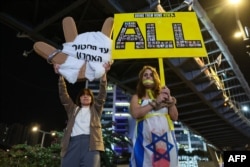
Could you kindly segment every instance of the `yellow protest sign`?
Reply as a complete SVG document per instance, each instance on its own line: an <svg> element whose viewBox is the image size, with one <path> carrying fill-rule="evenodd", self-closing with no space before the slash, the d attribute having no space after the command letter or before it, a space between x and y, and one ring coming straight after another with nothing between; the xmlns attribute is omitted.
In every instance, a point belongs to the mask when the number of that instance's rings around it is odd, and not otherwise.
<svg viewBox="0 0 250 167"><path fill-rule="evenodd" d="M145 58L190 57L203 57L207 56L205 47L200 29L197 18L195 12L168 12L164 13L154 12L147 12L145 13L131 13L115 14L114 19L113 43L112 48L112 59L128 59Z"/></svg>

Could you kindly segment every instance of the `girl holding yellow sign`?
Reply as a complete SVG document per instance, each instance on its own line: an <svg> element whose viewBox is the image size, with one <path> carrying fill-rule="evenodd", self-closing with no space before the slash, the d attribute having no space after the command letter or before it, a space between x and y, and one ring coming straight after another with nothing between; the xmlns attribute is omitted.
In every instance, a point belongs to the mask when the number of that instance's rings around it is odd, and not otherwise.
<svg viewBox="0 0 250 167"><path fill-rule="evenodd" d="M139 75L139 81L137 85L137 89L136 94L132 96L130 107L130 111L133 118L137 120L133 142L133 147L131 159L130 164L131 167L178 167L178 151L177 144L174 133L174 127L172 121L176 121L178 118L178 111L176 107L176 99L170 95L170 90L165 86L161 87L159 76L155 68L148 66L144 66Z"/></svg>

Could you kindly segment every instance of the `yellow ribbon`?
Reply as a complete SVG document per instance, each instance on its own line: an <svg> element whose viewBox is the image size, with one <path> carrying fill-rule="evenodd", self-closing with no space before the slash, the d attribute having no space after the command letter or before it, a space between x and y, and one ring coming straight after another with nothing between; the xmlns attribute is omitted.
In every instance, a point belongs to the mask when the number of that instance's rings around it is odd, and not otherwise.
<svg viewBox="0 0 250 167"><path fill-rule="evenodd" d="M165 116L166 118L169 122L168 121L169 128L172 132L174 130L174 126L171 119L170 120L169 114L157 113L149 113L147 114L143 117L139 119L136 120L135 135L137 135L137 131L138 123L143 120L150 118L154 116Z"/></svg>
<svg viewBox="0 0 250 167"><path fill-rule="evenodd" d="M170 118L169 114L157 113L149 113L147 114L143 117L139 119L137 119L137 124L141 121L152 117L155 116L165 116L168 121L169 126L170 130L174 130L174 126L171 119Z"/></svg>
<svg viewBox="0 0 250 167"><path fill-rule="evenodd" d="M153 95L153 93L151 89L147 89L146 91L150 99L153 99L151 100L155 99Z"/></svg>
<svg viewBox="0 0 250 167"><path fill-rule="evenodd" d="M173 122L172 121L169 115L170 114L165 114L167 120L169 124L170 130L174 130ZM150 99L155 99L153 95L153 93L151 89L147 89L148 97L149 95ZM147 119L146 117L145 119Z"/></svg>
<svg viewBox="0 0 250 167"><path fill-rule="evenodd" d="M169 115L170 114L156 113L149 113L147 114L143 117L139 119L137 119L136 128L137 130L137 126L138 122L139 122L146 119L150 118L154 116L161 116L159 115L165 116L168 122L169 126L169 127L171 131L174 130L174 125ZM153 93L151 89L147 89L146 91L150 99L155 99L153 95ZM141 104L141 99L139 99L139 104Z"/></svg>

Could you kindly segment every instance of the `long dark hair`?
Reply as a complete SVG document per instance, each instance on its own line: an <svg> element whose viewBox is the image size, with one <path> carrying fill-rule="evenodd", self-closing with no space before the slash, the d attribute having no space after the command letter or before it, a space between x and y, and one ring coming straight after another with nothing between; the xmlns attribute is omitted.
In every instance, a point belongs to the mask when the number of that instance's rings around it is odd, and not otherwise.
<svg viewBox="0 0 250 167"><path fill-rule="evenodd" d="M76 98L76 105L80 107L81 107L81 103L80 98L82 95L90 95L91 96L91 100L90 107L94 102L94 96L92 91L88 88L85 88L81 90L78 94Z"/></svg>

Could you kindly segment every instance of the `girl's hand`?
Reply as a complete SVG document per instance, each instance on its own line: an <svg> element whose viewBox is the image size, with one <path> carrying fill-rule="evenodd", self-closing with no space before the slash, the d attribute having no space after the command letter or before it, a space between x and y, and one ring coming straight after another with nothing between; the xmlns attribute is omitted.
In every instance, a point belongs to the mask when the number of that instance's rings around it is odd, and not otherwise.
<svg viewBox="0 0 250 167"><path fill-rule="evenodd" d="M165 87L162 87L161 93L163 96L164 100L162 101L167 101L171 100L171 97L169 88L167 86L163 86Z"/></svg>
<svg viewBox="0 0 250 167"><path fill-rule="evenodd" d="M104 63L103 66L105 68L105 72L108 72L110 70L111 66L112 63L110 62L106 62L108 63Z"/></svg>
<svg viewBox="0 0 250 167"><path fill-rule="evenodd" d="M169 88L166 86L162 87L162 88L159 95L156 100L158 103L165 102L170 102L172 99L172 97L171 97Z"/></svg>
<svg viewBox="0 0 250 167"><path fill-rule="evenodd" d="M59 74L59 72L60 64L55 64L53 65L55 73L58 74Z"/></svg>

